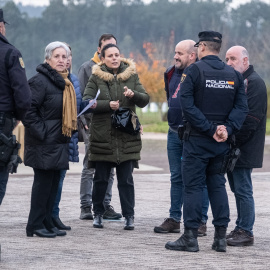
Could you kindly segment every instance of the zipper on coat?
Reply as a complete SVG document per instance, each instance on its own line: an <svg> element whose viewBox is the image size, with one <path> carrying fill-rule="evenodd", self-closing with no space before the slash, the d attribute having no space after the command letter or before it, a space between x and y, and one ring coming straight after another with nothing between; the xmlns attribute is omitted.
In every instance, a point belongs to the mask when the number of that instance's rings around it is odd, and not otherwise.
<svg viewBox="0 0 270 270"><path fill-rule="evenodd" d="M118 132L116 129L116 150L117 164L118 165L120 164L119 153L118 142L118 138L117 134L118 136ZM117 93L117 74L114 74L114 78L116 86L116 100L118 96Z"/></svg>

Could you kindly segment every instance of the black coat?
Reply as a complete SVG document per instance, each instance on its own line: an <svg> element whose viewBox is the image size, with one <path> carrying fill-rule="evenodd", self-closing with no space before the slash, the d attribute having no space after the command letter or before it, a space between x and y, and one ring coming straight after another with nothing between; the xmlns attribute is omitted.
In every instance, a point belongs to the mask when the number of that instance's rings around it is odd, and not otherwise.
<svg viewBox="0 0 270 270"><path fill-rule="evenodd" d="M38 169L49 170L69 169L69 148L68 144L71 138L62 135L62 125L63 93L65 86L65 82L61 75L58 74L56 70L52 69L48 64L42 64L37 67L38 74L37 74L29 80L29 85L32 92L32 100L31 107L27 113L24 121L25 129L25 146L24 159L25 165Z"/></svg>
<svg viewBox="0 0 270 270"><path fill-rule="evenodd" d="M243 74L248 102L249 112L241 129L236 135L236 141L238 146L240 146L241 154L240 158L236 164L236 167L253 168L261 168L263 160L265 137L266 128L267 108L267 92L265 84L261 77L254 71L253 66L250 66Z"/></svg>
<svg viewBox="0 0 270 270"><path fill-rule="evenodd" d="M0 112L5 112L14 113L16 119L21 120L23 119L27 111L30 106L31 98L31 93L27 81L23 60L20 52L13 46L9 43L5 37L0 33Z"/></svg>

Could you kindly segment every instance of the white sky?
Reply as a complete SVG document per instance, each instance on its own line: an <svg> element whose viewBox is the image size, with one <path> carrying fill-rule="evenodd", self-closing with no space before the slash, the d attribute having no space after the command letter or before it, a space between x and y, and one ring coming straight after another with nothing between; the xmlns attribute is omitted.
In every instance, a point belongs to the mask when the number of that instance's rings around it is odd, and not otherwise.
<svg viewBox="0 0 270 270"><path fill-rule="evenodd" d="M24 5L31 5L29 4L36 6L40 6L49 5L49 0L13 0L16 4L20 2L21 3ZM250 0L233 0L233 7L236 7L241 4L248 2L250 2ZM270 4L270 0L260 0L269 4ZM145 3L147 3L151 2L151 0L144 0Z"/></svg>

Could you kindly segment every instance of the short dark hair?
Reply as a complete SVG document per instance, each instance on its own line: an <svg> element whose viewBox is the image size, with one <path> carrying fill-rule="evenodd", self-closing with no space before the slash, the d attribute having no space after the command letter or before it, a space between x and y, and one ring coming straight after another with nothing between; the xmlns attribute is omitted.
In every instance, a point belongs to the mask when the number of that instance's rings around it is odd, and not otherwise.
<svg viewBox="0 0 270 270"><path fill-rule="evenodd" d="M101 57L105 57L105 51L109 48L114 47L118 49L120 53L120 50L117 45L113 44L108 44L106 45L105 45L101 51Z"/></svg>
<svg viewBox="0 0 270 270"><path fill-rule="evenodd" d="M211 41L203 41L204 44L205 42L208 48L211 52L219 53L221 49L221 43L219 43Z"/></svg>
<svg viewBox="0 0 270 270"><path fill-rule="evenodd" d="M117 40L113 34L103 34L99 39L99 47L101 47L102 43L102 41L104 41L108 40L112 38L115 39L115 40L117 44Z"/></svg>

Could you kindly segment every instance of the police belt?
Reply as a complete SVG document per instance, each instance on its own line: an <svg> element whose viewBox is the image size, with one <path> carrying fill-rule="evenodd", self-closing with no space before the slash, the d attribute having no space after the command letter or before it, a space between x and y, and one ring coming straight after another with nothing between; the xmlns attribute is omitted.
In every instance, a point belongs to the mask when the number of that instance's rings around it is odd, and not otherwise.
<svg viewBox="0 0 270 270"><path fill-rule="evenodd" d="M181 140L188 140L189 138L189 136L195 136L208 137L208 136L205 132L201 132L191 126L188 122L183 125L180 125L178 128L178 135ZM225 123L223 123L214 123L217 125L221 125Z"/></svg>

